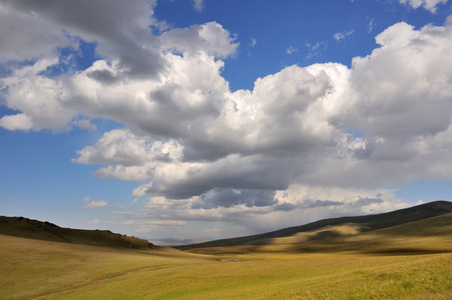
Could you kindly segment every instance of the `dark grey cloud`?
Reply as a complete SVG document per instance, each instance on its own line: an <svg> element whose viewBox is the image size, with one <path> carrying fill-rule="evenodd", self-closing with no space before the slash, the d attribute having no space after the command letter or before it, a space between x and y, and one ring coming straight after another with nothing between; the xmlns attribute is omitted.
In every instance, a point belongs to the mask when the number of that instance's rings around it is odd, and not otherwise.
<svg viewBox="0 0 452 300"><path fill-rule="evenodd" d="M297 206L293 204L289 203L283 203L275 206L274 209L276 211L284 211L286 212L291 211L297 208Z"/></svg>
<svg viewBox="0 0 452 300"><path fill-rule="evenodd" d="M254 190L244 189L238 190L232 189L216 188L202 195L197 202L193 203L191 207L193 209L209 209L221 207L230 207L243 204L248 207L261 207L274 205L277 201L274 197L275 193L274 191L264 190Z"/></svg>
<svg viewBox="0 0 452 300"><path fill-rule="evenodd" d="M343 202L326 200L314 200L308 199L303 202L303 208L314 208L321 207L340 206L345 204Z"/></svg>
<svg viewBox="0 0 452 300"><path fill-rule="evenodd" d="M60 28L56 27L49 21L35 16L28 11L18 11L9 4L19 4L14 1L10 2L2 1L0 4L0 41L0 62L4 63L11 60L15 61L32 60L44 56L50 56L54 55L53 51L58 47L77 47L77 43L63 33Z"/></svg>
<svg viewBox="0 0 452 300"><path fill-rule="evenodd" d="M380 194L375 197L376 198L364 197L358 197L358 200L352 203L351 206L355 207L368 206L366 205L376 204L380 204L384 202L382 198L380 197L384 196Z"/></svg>
<svg viewBox="0 0 452 300"><path fill-rule="evenodd" d="M89 77L94 79L99 82L103 84L107 84L108 85L116 83L118 80L117 76L112 72L109 70L97 70L90 72L86 75Z"/></svg>
<svg viewBox="0 0 452 300"><path fill-rule="evenodd" d="M268 160L265 156L257 156L243 157L235 155L210 163L208 162L200 168L196 163L182 170L186 175L182 181L170 176L161 179L160 181L156 176L152 181L152 185L146 192L150 194L157 194L174 199L184 199L204 194L215 188L262 190L269 190L273 191L286 189L292 180L298 176L301 170L293 167L298 161L291 159ZM149 176L154 177L152 176L160 171L156 170Z"/></svg>
<svg viewBox="0 0 452 300"><path fill-rule="evenodd" d="M103 0L91 1L87 0L73 1L46 0L40 1L24 0L12 1L6 0L2 3L18 11L20 15L29 15L46 20L46 23L53 23L53 28L64 30L70 34L91 42L95 40L98 44L96 51L102 56L110 59L119 58L119 62L123 68L125 75L134 77L151 76L157 76L163 70L164 62L160 55L150 44L157 44L156 38L152 36L149 26L157 24L151 18L156 1L152 0L135 0L133 4L118 0ZM36 29L28 27L23 30L27 32Z"/></svg>

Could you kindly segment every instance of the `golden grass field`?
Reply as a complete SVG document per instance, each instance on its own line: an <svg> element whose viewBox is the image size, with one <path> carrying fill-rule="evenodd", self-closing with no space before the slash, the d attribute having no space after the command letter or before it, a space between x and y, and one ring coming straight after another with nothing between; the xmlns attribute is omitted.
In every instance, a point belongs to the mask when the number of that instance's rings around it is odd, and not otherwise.
<svg viewBox="0 0 452 300"><path fill-rule="evenodd" d="M281 241L266 246L210 248L194 250L190 252L164 248L143 250L112 248L56 242L0 235L0 299L452 299L452 214L366 233L351 232L349 228L337 228L347 232L342 236L331 239L299 242L295 236L293 240Z"/></svg>

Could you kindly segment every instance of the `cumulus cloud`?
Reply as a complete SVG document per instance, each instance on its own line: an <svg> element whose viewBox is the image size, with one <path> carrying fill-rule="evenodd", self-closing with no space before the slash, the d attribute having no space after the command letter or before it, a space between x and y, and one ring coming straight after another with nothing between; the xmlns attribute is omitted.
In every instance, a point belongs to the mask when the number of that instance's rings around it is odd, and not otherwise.
<svg viewBox="0 0 452 300"><path fill-rule="evenodd" d="M446 79L450 77L447 52L450 42L450 28L427 26L418 31L403 22L389 28L375 38L381 46L367 57L354 59L352 70L340 64L318 64L304 68L296 66L288 67L277 73L256 80L253 91L241 90L230 93L227 83L219 73L224 63L205 52L181 56L167 53L163 56L170 67L158 83L151 79L120 81L114 85L91 75L99 69L116 76L120 67L102 60L95 62L93 66L63 81L59 78L52 79L38 74L53 62L47 61L20 69L3 81L8 83L11 106L24 111L15 124L5 116L1 122L10 128L57 128L70 121L78 111L90 116L109 118L127 125L129 129L119 129L108 132L95 144L78 151L77 163L108 165L94 173L100 177L140 181L150 180L143 192L149 194L157 194L176 199L185 199L221 189L252 190L285 190L293 183L306 182L313 184L346 186L361 185L377 186L396 180L402 182L424 175L425 171L411 172L407 169L422 163L421 143L447 130L450 125L450 85ZM46 97L40 96L34 78L48 87ZM355 137L347 131L356 128L365 133L363 137ZM30 102L19 96L26 92L30 84ZM58 110L60 118L50 118L48 114ZM44 110L36 110L40 101L46 106ZM369 168L375 171L368 175ZM350 176L340 176L344 172Z"/></svg>
<svg viewBox="0 0 452 300"><path fill-rule="evenodd" d="M127 14L134 15L136 6L129 6L135 8L125 13L120 13L123 19L106 20L107 23L115 22L110 31L96 23L92 25L95 30L90 31L86 24L78 24L75 18L68 28L72 30L68 34L78 34L89 41L94 40L97 44L96 50L102 57L87 69L72 75L54 77L45 75L46 71L61 64L60 58L54 56L46 57L45 52L39 53L42 58L22 68L15 69L10 77L2 78L0 83L4 90L9 90L5 96L6 103L10 108L22 111L23 115L9 116L1 122L5 128L40 130L46 128L57 130L64 129L70 121L79 115L112 119L122 123L134 118L133 126L158 135L183 135L190 129L184 120L196 118L202 121L201 115L209 116L217 113L222 95L228 88L227 82L219 75L225 63L216 58L226 57L234 54L238 45L226 30L220 24L214 22L188 28L170 30L159 37L152 36L149 30L144 28L153 22L140 19L143 14L151 20L146 13L141 12L133 22L126 17ZM59 4L49 5L49 11L37 6L36 10L44 9L42 18L49 14L50 20L55 19L55 26L64 29L68 20L60 20L60 15L65 15L67 9L64 5L58 10ZM20 14L25 9L34 9L33 2L12 2L11 6L16 7L16 13ZM102 50L104 46L109 49L121 49L125 44L132 49L124 49L124 53L108 53ZM178 31L191 32L193 39L177 39ZM123 4L108 3L108 9L120 10ZM128 24L118 29L116 22L131 21L134 26ZM148 4L143 11L153 14ZM182 120L180 124L170 121L173 119ZM127 37L130 41L119 41L122 37ZM177 52L182 52L184 57L179 56ZM102 12L103 18L109 15ZM133 64L132 59L140 60ZM159 67L165 65L165 71ZM134 57L128 59L128 54Z"/></svg>
<svg viewBox="0 0 452 300"><path fill-rule="evenodd" d="M17 69L8 77L0 79L0 85L9 91L5 97L8 107L23 112L18 114L9 116L5 116L0 120L0 124L6 128L29 130L27 129L39 130L47 128L57 130L66 126L73 118L77 116L77 112L63 105L67 99L68 92L61 83L40 74L59 60L57 59L41 59L32 65Z"/></svg>
<svg viewBox="0 0 452 300"><path fill-rule="evenodd" d="M130 181L144 181L151 176L151 170L163 164L170 163L174 161L180 161L182 154L182 149L180 144L173 140L165 142L157 141L149 141L144 137L137 136L128 130L121 129L117 129L105 133L101 139L95 144L91 146L87 146L81 150L77 151L78 158L72 160L73 162L83 164L95 164L108 165L108 167L102 168L96 171L95 175L102 178L120 179Z"/></svg>
<svg viewBox="0 0 452 300"><path fill-rule="evenodd" d="M179 147L174 141L166 143L158 142L149 143L143 138L138 137L128 130L118 129L105 133L103 136L95 145L86 147L78 152L79 157L72 162L88 164L103 164L112 165L135 166L141 166L150 161L155 160L170 161L177 158L181 155Z"/></svg>
<svg viewBox="0 0 452 300"><path fill-rule="evenodd" d="M388 143L395 138L416 139L420 137L426 137L433 136L447 129L450 124L451 97L452 93L450 81L452 61L445 59L448 47L452 45L452 29L448 27L435 27L429 25L417 31L405 23L399 23L387 29L375 39L382 46L366 58L356 58L353 62L353 74L351 83L355 90L359 88L364 97L355 105L359 127L373 135L382 138Z"/></svg>
<svg viewBox="0 0 452 300"><path fill-rule="evenodd" d="M230 194L231 202L237 204L245 203L232 191L244 189L265 190L286 190L290 185L303 182L314 185L347 187L360 186L372 188L396 182L402 184L416 178L428 178L435 174L420 166L428 162L436 171L435 176L451 176L443 160L434 161L433 139L447 133L450 127L451 95L449 58L447 60L451 33L449 28L428 26L418 31L403 22L389 28L377 37L377 41L381 46L368 56L354 59L352 70L337 64L314 65L306 68L294 66L286 68L280 72L257 80L253 91L239 91L230 94L220 113L208 127L209 131L197 133L196 143L186 139L184 144L184 161L156 168L151 175L152 186L146 187L146 193L155 193L176 199L183 199L203 195L204 206L198 203L198 207L216 206L223 201L221 195ZM361 137L354 137L348 130L358 128L365 134ZM216 188L226 189L219 193Z"/></svg>
<svg viewBox="0 0 452 300"><path fill-rule="evenodd" d="M220 58L225 58L231 55L235 54L238 44L234 43L234 39L227 30L226 30L219 24L215 22L211 22L201 25L193 25L188 28L175 28L164 33L161 37L162 47L182 53L195 54L200 51L202 51Z"/></svg>
<svg viewBox="0 0 452 300"><path fill-rule="evenodd" d="M98 141L77 151L74 163L100 165L95 176L142 182L132 193L137 197L149 196L148 204L143 211L122 215L170 221L225 221L259 230L264 228L252 223L259 219L269 227L276 223L290 225L286 219L300 214L309 219L341 214L378 212L403 206L385 186L403 184L415 179L451 178L452 116L452 60L449 52L452 47L452 27L429 25L417 30L405 23L397 23L375 37L379 46L369 56L353 58L352 68L336 63L315 64L305 67L295 65L256 80L253 89L232 91L221 73L226 59L236 54L238 45L233 34L215 22L167 30L159 36L153 35L148 26L160 26L152 17L155 1L137 1L135 6L120 1L78 1L65 6L59 1L48 1L44 6L31 1L2 1L0 13L9 15L1 21L13 25L20 19L25 38L17 42L10 36L4 37L29 48L14 53L7 43L0 46L2 57L7 60L27 60L11 70L10 74L0 79L1 90L6 106L18 113L0 118L0 126L10 130L62 130L72 126L95 129L89 120L102 117L123 124L123 128L106 131ZM77 48L81 41L95 44L98 57L89 67L56 75L49 71L64 60L54 50L59 47ZM305 45L312 56L328 46L326 42ZM90 201L85 208L107 206L106 201ZM41 31L36 24L44 24L53 30ZM42 42L33 35L46 35ZM89 16L83 13L87 8L94 13ZM142 229L156 228L156 222Z"/></svg>

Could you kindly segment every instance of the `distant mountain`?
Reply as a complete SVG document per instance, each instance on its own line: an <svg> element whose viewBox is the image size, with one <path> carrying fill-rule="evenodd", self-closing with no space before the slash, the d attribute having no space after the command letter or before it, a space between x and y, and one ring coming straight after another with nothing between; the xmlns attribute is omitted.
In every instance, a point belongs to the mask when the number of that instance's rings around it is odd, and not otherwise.
<svg viewBox="0 0 452 300"><path fill-rule="evenodd" d="M184 245L193 244L194 242L193 240L189 239L179 239L171 238L167 238L165 239L151 240L160 246L167 246L180 245Z"/></svg>
<svg viewBox="0 0 452 300"><path fill-rule="evenodd" d="M311 232L310 239L315 239L330 238L338 235L332 230L321 230L332 226L345 225L349 226L351 224L361 232L367 232L392 227L442 215L452 213L452 202L446 201L436 201L408 208L380 214L350 217L345 217L326 219L303 225L283 229L266 233L242 237L217 240L189 245L174 246L174 248L185 250L202 248L240 246L263 245L274 243L274 239L288 237L304 232Z"/></svg>
<svg viewBox="0 0 452 300"><path fill-rule="evenodd" d="M0 216L0 234L34 239L61 242L109 247L123 248L144 249L152 248L155 246L146 240L137 238L132 236L121 235L107 230L86 230L63 228L49 222L44 222L21 217L12 217Z"/></svg>

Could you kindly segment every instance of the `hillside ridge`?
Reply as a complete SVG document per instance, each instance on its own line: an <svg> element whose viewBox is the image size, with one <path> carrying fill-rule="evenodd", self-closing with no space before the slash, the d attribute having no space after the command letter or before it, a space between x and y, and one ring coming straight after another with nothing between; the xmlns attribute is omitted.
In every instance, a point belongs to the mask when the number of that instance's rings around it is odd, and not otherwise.
<svg viewBox="0 0 452 300"><path fill-rule="evenodd" d="M234 246L257 245L263 245L267 243L267 240L271 239L291 236L298 233L311 231L320 229L328 226L332 226L349 223L361 224L364 231L371 231L395 226L407 223L421 220L449 213L452 213L452 202L440 200L411 207L384 213L359 216L350 216L325 219L298 226L289 227L265 233L247 236L232 238L216 240L206 242L187 245L175 246L173 248L184 250L199 248L221 247Z"/></svg>
<svg viewBox="0 0 452 300"><path fill-rule="evenodd" d="M16 217L0 216L0 234L25 238L79 244L119 248L142 249L154 248L154 245L146 240L131 236L123 235L106 230L89 230L66 228L60 227L50 222L31 219L23 217Z"/></svg>

